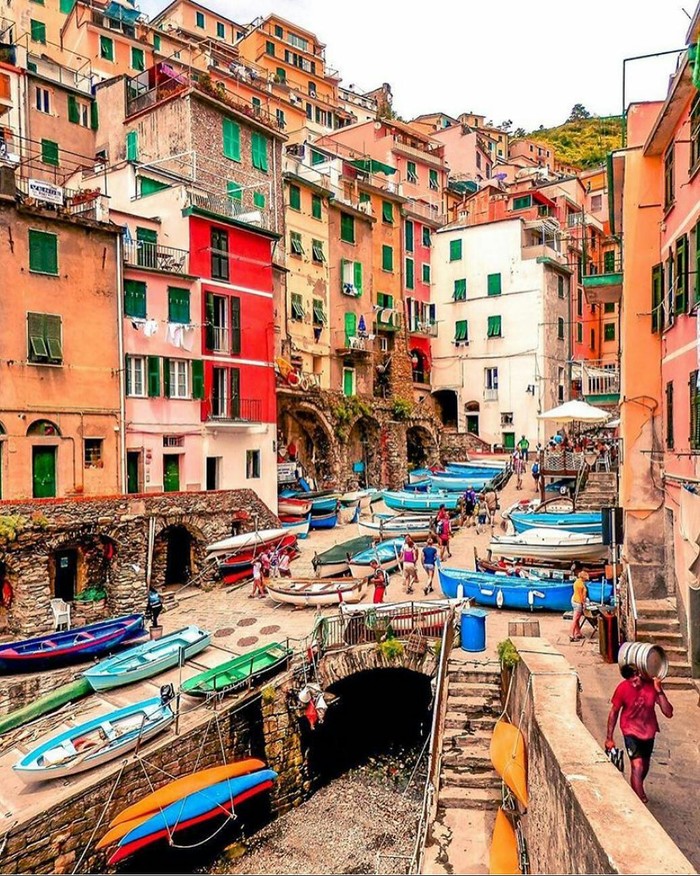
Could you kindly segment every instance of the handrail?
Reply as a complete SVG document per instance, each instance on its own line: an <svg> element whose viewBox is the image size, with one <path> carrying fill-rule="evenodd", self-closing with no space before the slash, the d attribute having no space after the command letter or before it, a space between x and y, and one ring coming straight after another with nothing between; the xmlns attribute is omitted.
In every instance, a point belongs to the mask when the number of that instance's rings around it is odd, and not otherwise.
<svg viewBox="0 0 700 876"><path fill-rule="evenodd" d="M588 462L584 460L580 468L576 478L575 488L573 497L574 509L575 510L579 495L585 485L590 470L590 466Z"/></svg>

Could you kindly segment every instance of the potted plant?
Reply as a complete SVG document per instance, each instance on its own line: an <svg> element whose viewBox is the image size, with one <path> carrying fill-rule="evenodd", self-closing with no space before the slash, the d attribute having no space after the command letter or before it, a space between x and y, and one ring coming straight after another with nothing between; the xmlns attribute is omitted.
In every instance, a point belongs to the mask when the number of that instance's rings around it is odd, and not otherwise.
<svg viewBox="0 0 700 876"><path fill-rule="evenodd" d="M498 642L497 650L501 667L501 699L504 704L506 701L514 667L521 659L510 638Z"/></svg>

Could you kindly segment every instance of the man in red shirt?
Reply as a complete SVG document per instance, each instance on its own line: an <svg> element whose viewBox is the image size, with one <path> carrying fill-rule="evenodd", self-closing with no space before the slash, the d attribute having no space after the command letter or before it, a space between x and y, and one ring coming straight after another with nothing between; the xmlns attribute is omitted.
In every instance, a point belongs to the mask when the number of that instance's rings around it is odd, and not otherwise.
<svg viewBox="0 0 700 876"><path fill-rule="evenodd" d="M605 748L609 750L615 747L613 736L618 717L631 767L631 786L642 802L647 803L648 799L645 793L643 783L649 771L655 736L660 730L655 709L657 703L663 715L670 719L673 715L673 708L666 695L658 678L649 679L630 666L624 666L621 670L624 679L617 687L612 698L612 706L608 718Z"/></svg>

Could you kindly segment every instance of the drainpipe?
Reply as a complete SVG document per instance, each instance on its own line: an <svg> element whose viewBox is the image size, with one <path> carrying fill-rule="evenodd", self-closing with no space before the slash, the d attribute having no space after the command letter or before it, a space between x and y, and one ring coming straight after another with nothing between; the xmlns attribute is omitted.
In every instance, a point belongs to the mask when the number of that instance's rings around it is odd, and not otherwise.
<svg viewBox="0 0 700 876"><path fill-rule="evenodd" d="M123 286L123 239L121 233L117 237L117 288L116 292L117 302L118 357L119 361L118 373L119 377L119 414L117 440L117 456L119 468L119 481L122 494L127 494L126 454L125 383L125 366L123 320L124 319L122 290Z"/></svg>

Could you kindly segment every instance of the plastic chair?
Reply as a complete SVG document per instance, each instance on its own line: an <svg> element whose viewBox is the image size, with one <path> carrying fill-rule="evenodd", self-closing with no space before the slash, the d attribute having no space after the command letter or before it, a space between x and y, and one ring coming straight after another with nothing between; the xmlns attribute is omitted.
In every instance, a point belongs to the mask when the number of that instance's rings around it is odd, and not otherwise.
<svg viewBox="0 0 700 876"><path fill-rule="evenodd" d="M70 613L70 604L59 598L55 598L50 600L51 609L54 617L55 629L58 630L60 626L65 624L66 629L70 630L71 626Z"/></svg>

